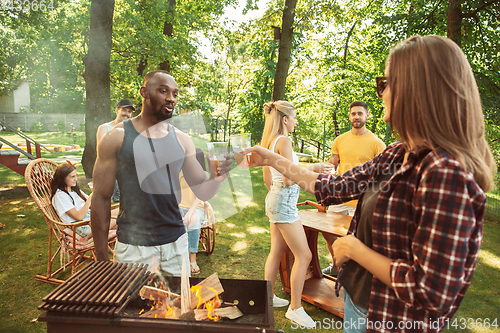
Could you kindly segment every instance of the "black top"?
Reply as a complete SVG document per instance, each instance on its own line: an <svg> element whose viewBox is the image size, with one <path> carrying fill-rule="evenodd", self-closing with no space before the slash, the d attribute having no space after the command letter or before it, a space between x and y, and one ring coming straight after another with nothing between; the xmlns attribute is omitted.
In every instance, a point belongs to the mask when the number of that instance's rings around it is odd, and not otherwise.
<svg viewBox="0 0 500 333"><path fill-rule="evenodd" d="M393 166L385 170L377 178L374 182L370 183L360 199L356 211L358 223L355 235L357 238L370 248L372 248L372 217L377 200L379 195L389 180L396 171L396 167L401 164L394 164ZM342 272L339 276L338 281L345 289L354 304L363 308L368 309L372 282L372 274L360 265L355 260L349 260L345 265Z"/></svg>
<svg viewBox="0 0 500 333"><path fill-rule="evenodd" d="M177 139L173 125L168 125L169 132L165 137L152 139L138 133L130 120L125 120L124 125L124 140L117 157L117 178L121 194L120 211L117 221L118 229L117 233L119 241L126 244L145 246L155 246L175 242L185 231L183 220L178 207L181 197L179 174L183 164L185 155L183 149Z"/></svg>

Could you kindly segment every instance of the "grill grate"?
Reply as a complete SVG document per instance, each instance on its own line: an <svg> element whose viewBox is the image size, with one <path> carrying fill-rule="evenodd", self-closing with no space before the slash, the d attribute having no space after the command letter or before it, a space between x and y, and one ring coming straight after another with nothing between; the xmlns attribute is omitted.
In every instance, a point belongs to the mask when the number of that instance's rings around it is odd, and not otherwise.
<svg viewBox="0 0 500 333"><path fill-rule="evenodd" d="M93 263L85 269L76 274L43 298L43 302L38 308L41 310L82 314L99 315L111 317L118 315L121 311L136 294L151 276L151 272L147 271L147 265L143 264L137 264L115 263L109 261Z"/></svg>

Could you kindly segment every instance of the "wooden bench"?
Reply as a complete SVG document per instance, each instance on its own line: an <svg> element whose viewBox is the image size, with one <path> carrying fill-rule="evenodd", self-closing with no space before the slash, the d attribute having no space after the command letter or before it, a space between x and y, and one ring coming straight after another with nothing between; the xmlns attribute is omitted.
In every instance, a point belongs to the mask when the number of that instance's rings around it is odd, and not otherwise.
<svg viewBox="0 0 500 333"><path fill-rule="evenodd" d="M312 260L306 278L302 295L302 300L314 305L338 316L343 319L344 313L343 289L338 298L335 293L335 286L336 278L322 274L318 254L317 247L318 233L322 232L339 237L346 236L352 218L351 216L335 212L333 208L325 212L320 211L317 209L306 209L304 210L299 210L299 215L306 234L309 246L312 253ZM291 269L295 258L289 248L283 257L280 264L280 274L282 283L286 292L291 293L290 277Z"/></svg>

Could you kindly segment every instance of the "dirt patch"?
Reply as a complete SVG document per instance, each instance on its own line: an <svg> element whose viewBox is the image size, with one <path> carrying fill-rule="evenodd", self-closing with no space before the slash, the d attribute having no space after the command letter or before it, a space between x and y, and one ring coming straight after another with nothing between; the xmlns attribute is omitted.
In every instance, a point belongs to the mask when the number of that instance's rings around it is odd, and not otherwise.
<svg viewBox="0 0 500 333"><path fill-rule="evenodd" d="M0 188L0 193L2 198L0 201L18 199L25 199L30 196L29 192L25 184L19 186L9 187L8 184L2 184Z"/></svg>

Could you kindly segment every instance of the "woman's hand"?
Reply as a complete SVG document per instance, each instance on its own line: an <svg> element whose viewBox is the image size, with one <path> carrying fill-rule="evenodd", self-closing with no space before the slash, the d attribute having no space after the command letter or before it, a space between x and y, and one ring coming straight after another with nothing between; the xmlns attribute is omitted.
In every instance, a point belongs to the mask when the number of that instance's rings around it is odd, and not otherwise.
<svg viewBox="0 0 500 333"><path fill-rule="evenodd" d="M391 268L391 264L393 260L375 251L366 245L354 236L352 234L347 236L338 238L332 245L334 264L335 267L340 267L349 260L353 260L372 274L378 279L388 286L393 289L390 273Z"/></svg>
<svg viewBox="0 0 500 333"><path fill-rule="evenodd" d="M340 237L335 240L332 246L333 254L333 258L334 262L333 263L335 267L341 267L345 263L351 259L352 259L352 254L354 249L358 248L361 246L366 246L358 239L354 235L349 235L344 237Z"/></svg>
<svg viewBox="0 0 500 333"><path fill-rule="evenodd" d="M251 163L248 167L264 166L269 165L269 159L271 156L272 152L269 150L263 147L257 145L249 148L245 148L245 154L251 153Z"/></svg>
<svg viewBox="0 0 500 333"><path fill-rule="evenodd" d="M319 162L321 163L316 163L308 166L307 169L317 173L327 174L330 173L333 168L333 165L329 163L323 163Z"/></svg>

